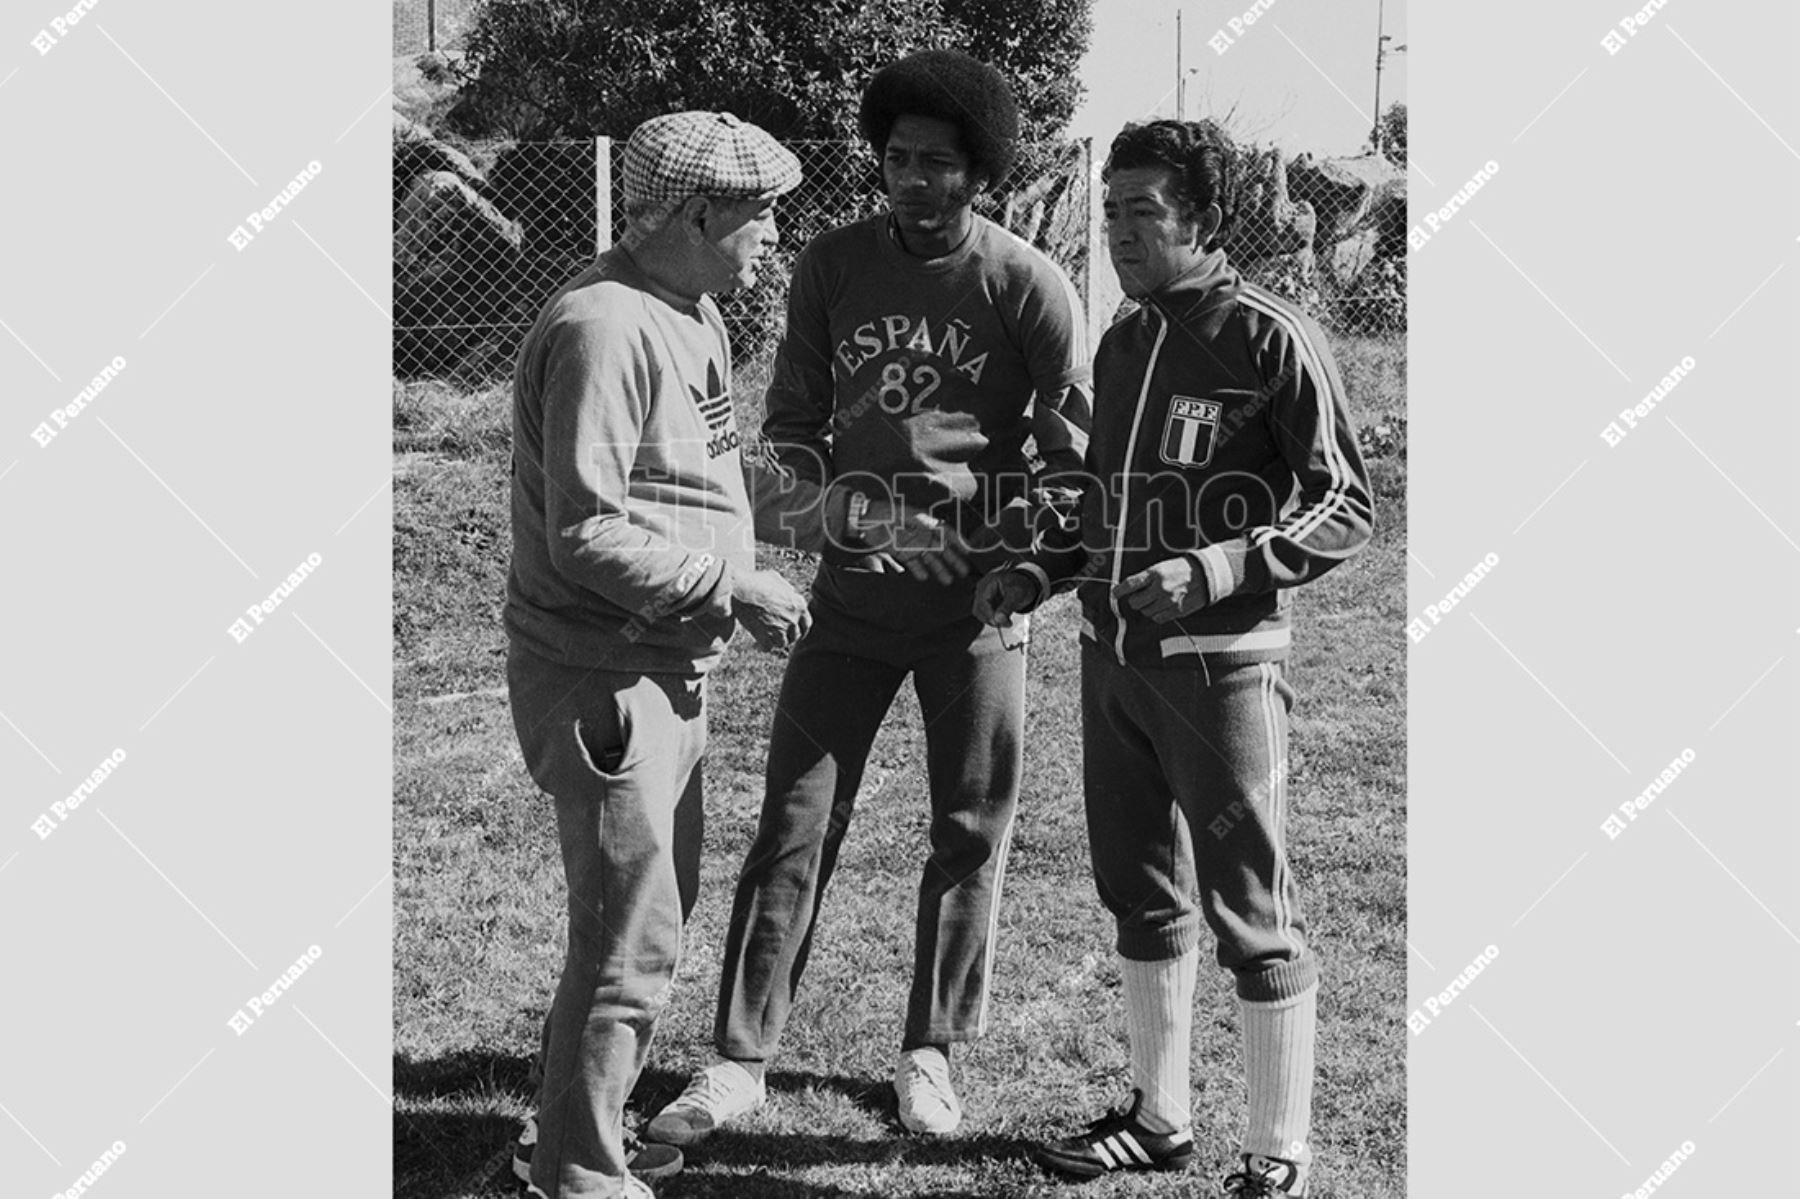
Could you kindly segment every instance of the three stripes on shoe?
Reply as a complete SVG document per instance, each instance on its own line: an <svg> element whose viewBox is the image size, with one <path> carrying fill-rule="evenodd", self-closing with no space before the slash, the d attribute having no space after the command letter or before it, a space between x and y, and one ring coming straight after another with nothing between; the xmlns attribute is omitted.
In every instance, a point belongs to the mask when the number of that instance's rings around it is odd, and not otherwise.
<svg viewBox="0 0 1800 1199"><path fill-rule="evenodd" d="M1091 1144L1094 1152L1109 1169L1129 1168L1135 1165L1150 1166L1154 1161L1128 1129L1123 1129ZM1190 1142L1191 1132L1184 1130L1172 1135L1169 1139L1170 1148Z"/></svg>

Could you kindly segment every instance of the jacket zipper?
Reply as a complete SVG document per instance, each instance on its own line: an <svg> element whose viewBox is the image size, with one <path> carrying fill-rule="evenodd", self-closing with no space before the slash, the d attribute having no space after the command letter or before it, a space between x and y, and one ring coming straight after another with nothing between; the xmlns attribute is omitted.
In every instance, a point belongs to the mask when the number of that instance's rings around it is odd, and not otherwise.
<svg viewBox="0 0 1800 1199"><path fill-rule="evenodd" d="M1123 542L1130 510L1131 467L1135 460L1138 435L1151 381L1169 326L1167 318L1152 304L1147 302L1146 307L1158 319L1159 327L1146 367L1130 429L1123 464L1123 478L1121 484L1119 518L1116 523L1108 600L1114 616L1116 629L1114 641L1115 655L1122 666L1126 663L1125 648L1126 624L1119 600L1113 592L1121 580L1123 560Z"/></svg>

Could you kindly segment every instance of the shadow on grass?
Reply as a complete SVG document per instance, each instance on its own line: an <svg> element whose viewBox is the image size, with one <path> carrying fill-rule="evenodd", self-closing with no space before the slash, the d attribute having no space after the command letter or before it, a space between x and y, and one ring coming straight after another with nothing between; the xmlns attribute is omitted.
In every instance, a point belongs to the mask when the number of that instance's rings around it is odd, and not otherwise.
<svg viewBox="0 0 1800 1199"><path fill-rule="evenodd" d="M766 1081L770 1094L789 1094L811 1090L839 1095L868 1114L897 1123L896 1108L891 1086L886 1082L846 1076L790 1072L777 1069L769 1071ZM629 1103L647 1117L676 1098L687 1084L689 1076L649 1067L641 1075Z"/></svg>
<svg viewBox="0 0 1800 1199"><path fill-rule="evenodd" d="M521 1189L510 1173L512 1145L520 1124L515 1112L531 1104L530 1058L474 1049L423 1061L397 1055L394 1060L394 1199L456 1199L518 1194ZM1023 1160L1027 1144L1014 1138L991 1136L933 1138L909 1136L898 1127L892 1090L886 1082L844 1076L772 1071L767 1082L776 1095L815 1090L839 1095L892 1128L892 1136L874 1138L721 1130L689 1153L690 1165L700 1167L659 1183L658 1193L674 1199L727 1194L744 1199L820 1199L862 1193L793 1179L791 1172L821 1166L962 1167L972 1160ZM630 1100L627 1123L638 1124L679 1094L688 1078L669 1071L645 1070Z"/></svg>
<svg viewBox="0 0 1800 1199"><path fill-rule="evenodd" d="M507 1092L528 1098L531 1058L485 1050L467 1050L437 1058L415 1060L404 1055L395 1055L393 1062L393 1083L396 1101L406 1099L425 1101L460 1097L477 1098Z"/></svg>
<svg viewBox="0 0 1800 1199"><path fill-rule="evenodd" d="M810 1091L836 1094L883 1122L890 1134L873 1138L722 1129L689 1152L689 1170L659 1185L658 1193L673 1199L696 1199L703 1196L730 1196L734 1199L795 1199L871 1194L866 1188L851 1190L797 1180L791 1174L816 1167L876 1167L898 1171L898 1177L916 1168L944 1167L965 1170L971 1161L1025 1161L1028 1143L1014 1138L988 1135L939 1137L911 1136L898 1125L895 1099L890 1083L864 1078L773 1070L768 1077L769 1090L778 1096ZM634 1094L632 1103L647 1115L678 1095L687 1078L661 1071L645 1071ZM944 1199L967 1199L968 1191L943 1192Z"/></svg>
<svg viewBox="0 0 1800 1199"><path fill-rule="evenodd" d="M513 1143L519 1129L519 1119L507 1111L506 1096L516 1096L520 1107L529 1101L530 1058L472 1049L422 1061L396 1054L392 1068L394 1090L393 1153L395 1199L458 1199L519 1194L522 1190L510 1172Z"/></svg>

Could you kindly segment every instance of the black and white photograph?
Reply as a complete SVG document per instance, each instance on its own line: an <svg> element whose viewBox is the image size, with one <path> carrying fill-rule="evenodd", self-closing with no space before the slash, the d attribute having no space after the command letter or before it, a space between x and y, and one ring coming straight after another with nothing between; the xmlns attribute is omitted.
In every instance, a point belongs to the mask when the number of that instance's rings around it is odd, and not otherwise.
<svg viewBox="0 0 1800 1199"><path fill-rule="evenodd" d="M1502 8L1418 0L322 0L305 7L20 0L0 15L7 269L0 272L0 511L12 556L0 684L0 949L11 970L0 1034L0 1192L82 1199L170 1194L501 1199L1585 1196L1800 1194L1784 1145L1800 1119L1800 824L1790 743L1800 709L1800 493L1792 483L1800 182L1799 13L1675 0L1532 0Z"/></svg>
<svg viewBox="0 0 1800 1199"><path fill-rule="evenodd" d="M395 61L395 665L396 713L396 1195L1025 1195L1065 1182L1099 1194L1384 1196L1404 1193L1406 210L1405 5L1310 12L1279 33L1267 4L1217 19L1197 5L921 3L824 9L714 1L656 8L558 2L477 6Z"/></svg>

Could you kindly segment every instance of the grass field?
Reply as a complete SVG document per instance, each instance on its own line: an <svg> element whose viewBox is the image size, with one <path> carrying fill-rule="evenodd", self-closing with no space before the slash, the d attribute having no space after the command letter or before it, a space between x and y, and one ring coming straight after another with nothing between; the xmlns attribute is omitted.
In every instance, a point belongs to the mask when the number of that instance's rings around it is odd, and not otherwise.
<svg viewBox="0 0 1800 1199"><path fill-rule="evenodd" d="M910 967L913 904L926 837L923 752L917 704L905 690L876 746L781 1057L773 1064L770 1104L691 1153L687 1171L658 1188L668 1197L949 1196L1188 1196L1206 1192L1234 1150L1244 1107L1237 1011L1228 976L1205 953L1195 1023L1196 1134L1205 1174L1059 1184L1026 1158L1028 1145L1108 1107L1127 1087L1122 995L1107 921L1092 888L1079 789L1077 614L1072 599L1058 599L1034 623L1023 800L1007 877L988 1036L952 1060L967 1114L959 1134L940 1141L908 1137L896 1125L889 1086ZM528 1105L527 1071L564 948L562 882L550 807L526 777L506 708L500 611L507 556L508 389L466 394L419 384L395 386L395 1196L406 1199L516 1195L508 1167L511 1140ZM1291 851L1324 973L1314 1129L1316 1191L1320 1199L1392 1199L1405 1193L1404 347L1388 341L1349 341L1337 347L1377 484L1377 536L1360 558L1296 594ZM741 641L712 679L705 874L673 1000L627 1121L648 1118L710 1057L710 1029L731 886L756 824L766 734L782 663ZM798 586L810 578L810 564L794 556L775 560Z"/></svg>

